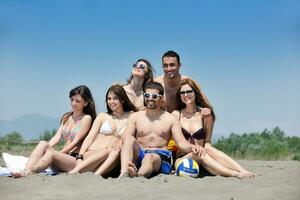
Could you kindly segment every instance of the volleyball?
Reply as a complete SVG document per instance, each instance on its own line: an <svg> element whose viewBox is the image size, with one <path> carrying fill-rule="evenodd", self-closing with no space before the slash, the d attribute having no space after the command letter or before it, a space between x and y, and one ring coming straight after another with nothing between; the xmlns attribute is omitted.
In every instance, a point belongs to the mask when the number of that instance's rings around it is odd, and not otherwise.
<svg viewBox="0 0 300 200"><path fill-rule="evenodd" d="M183 158L177 162L175 167L176 171L176 175L178 176L185 177L189 176L190 177L197 177L199 174L199 168L198 163L194 160L190 158Z"/></svg>

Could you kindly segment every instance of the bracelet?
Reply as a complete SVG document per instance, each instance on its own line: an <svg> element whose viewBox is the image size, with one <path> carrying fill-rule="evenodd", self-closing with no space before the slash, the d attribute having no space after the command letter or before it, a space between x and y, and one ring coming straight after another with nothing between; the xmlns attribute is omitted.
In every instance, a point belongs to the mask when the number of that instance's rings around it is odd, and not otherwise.
<svg viewBox="0 0 300 200"><path fill-rule="evenodd" d="M82 154L78 154L77 156L76 154L76 158L75 156L76 160L80 160L78 159L83 160L83 155Z"/></svg>

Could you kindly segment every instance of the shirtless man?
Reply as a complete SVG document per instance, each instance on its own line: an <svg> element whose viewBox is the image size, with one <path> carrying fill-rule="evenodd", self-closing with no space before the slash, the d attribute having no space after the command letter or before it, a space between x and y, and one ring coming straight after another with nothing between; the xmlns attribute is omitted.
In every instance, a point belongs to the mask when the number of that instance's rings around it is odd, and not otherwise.
<svg viewBox="0 0 300 200"><path fill-rule="evenodd" d="M163 107L169 112L171 112L178 109L176 103L176 93L180 87L180 84L182 80L190 77L184 76L186 75L181 75L179 71L181 66L180 59L179 55L175 52L170 50L171 51L166 52L162 57L162 64L164 73L165 74L154 79L154 81L160 83L164 87L165 97L163 103ZM209 115L211 110L207 109L203 109L202 113L205 115ZM205 100L209 103L207 98L200 89L201 94L204 96ZM200 88L200 84L199 87Z"/></svg>
<svg viewBox="0 0 300 200"><path fill-rule="evenodd" d="M180 123L173 115L166 111L161 109L161 105L164 91L162 85L156 82L153 82L146 85L144 91L144 100L146 108L138 112L134 113L129 117L124 135L125 137L121 153L121 176L128 176L132 177L137 176L141 176L148 177L156 175L160 173L169 174L171 170L172 163L171 152L167 150L167 146L172 136L183 152L193 152L198 155L201 155L203 147L193 145L186 141L181 131Z"/></svg>

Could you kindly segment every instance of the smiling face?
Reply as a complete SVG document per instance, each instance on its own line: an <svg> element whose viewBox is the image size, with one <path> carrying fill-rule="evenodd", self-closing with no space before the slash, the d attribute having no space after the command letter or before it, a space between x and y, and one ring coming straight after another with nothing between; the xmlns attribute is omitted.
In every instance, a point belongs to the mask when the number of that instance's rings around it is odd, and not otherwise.
<svg viewBox="0 0 300 200"><path fill-rule="evenodd" d="M82 97L80 94L75 95L71 96L70 101L73 112L83 112L83 108L87 105L87 103Z"/></svg>
<svg viewBox="0 0 300 200"><path fill-rule="evenodd" d="M193 89L190 85L186 84L184 85L182 85L180 89L180 94L181 100L184 104L188 105L187 104L195 103L195 93Z"/></svg>
<svg viewBox="0 0 300 200"><path fill-rule="evenodd" d="M123 110L122 103L118 97L112 92L109 92L107 96L107 98L106 102L109 107L112 111L118 111Z"/></svg>
<svg viewBox="0 0 300 200"><path fill-rule="evenodd" d="M160 95L158 90L154 89L146 89L145 93L144 94L144 100L146 108L151 109L156 109L159 105L160 107L161 98L162 100L162 95Z"/></svg>
<svg viewBox="0 0 300 200"><path fill-rule="evenodd" d="M146 73L147 75L148 69L147 65L144 61L140 61L136 63L133 66L132 72L132 76L137 76L143 78L145 78Z"/></svg>
<svg viewBox="0 0 300 200"><path fill-rule="evenodd" d="M180 65L178 62L177 58L175 57L163 57L162 61L163 69L166 79L167 78L171 79L179 75L179 71Z"/></svg>

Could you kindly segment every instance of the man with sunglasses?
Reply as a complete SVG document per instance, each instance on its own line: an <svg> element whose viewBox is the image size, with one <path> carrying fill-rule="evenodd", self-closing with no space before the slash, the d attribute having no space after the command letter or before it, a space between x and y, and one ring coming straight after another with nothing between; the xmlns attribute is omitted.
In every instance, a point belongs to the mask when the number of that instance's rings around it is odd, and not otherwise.
<svg viewBox="0 0 300 200"><path fill-rule="evenodd" d="M182 134L179 121L173 115L161 108L162 101L164 93L164 90L161 84L156 82L152 82L147 84L144 89L144 99L145 109L138 112L134 113L129 117L123 137L123 144L121 154L121 176L131 176L129 177L140 176L149 177L154 176L160 173L169 174L172 169L172 152L169 151L167 147L172 136L181 149L181 150L188 153L193 151L196 154L201 155L203 148L200 146L196 146L187 142Z"/></svg>
<svg viewBox="0 0 300 200"><path fill-rule="evenodd" d="M165 93L165 96L163 104L163 108L164 108L169 112L171 112L177 109L176 96L176 94L179 88L180 88L180 84L183 79L188 78L190 78L186 76L179 73L181 72L179 72L181 65L180 60L180 56L175 52L171 50L167 52L162 56L162 63L164 74L164 75L158 77L153 80L163 85ZM204 116L209 115L210 115L210 110L206 108L202 110ZM205 100L209 103L207 98L200 89L201 94L204 96ZM200 85L198 85L199 87L200 88Z"/></svg>

